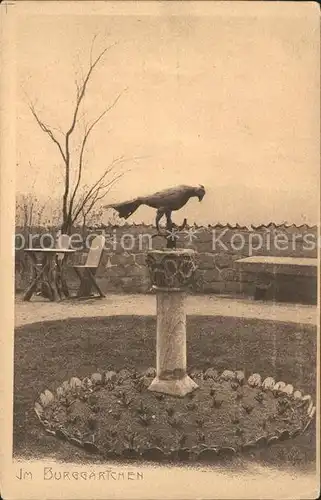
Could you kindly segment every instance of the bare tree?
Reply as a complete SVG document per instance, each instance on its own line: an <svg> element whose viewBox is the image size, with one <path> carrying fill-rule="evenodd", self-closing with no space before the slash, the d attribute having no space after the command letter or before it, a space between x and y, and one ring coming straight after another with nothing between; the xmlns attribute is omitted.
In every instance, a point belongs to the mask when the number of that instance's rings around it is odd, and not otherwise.
<svg viewBox="0 0 321 500"><path fill-rule="evenodd" d="M45 204L40 202L36 196L31 192L26 193L18 193L16 197L15 220L16 226L20 228L25 231L29 231L34 226L40 225L43 220L43 215L45 208Z"/></svg>
<svg viewBox="0 0 321 500"><path fill-rule="evenodd" d="M85 124L82 138L77 152L71 148L71 140L74 136L77 126L81 119L80 109L86 94L87 88L94 71L105 55L115 44L110 45L102 50L97 57L93 59L93 47L96 36L94 37L90 52L89 67L85 75L76 81L76 99L70 123L65 132L61 131L63 138L59 140L54 127L47 125L36 110L34 104L29 103L29 107L36 121L43 132L47 134L58 150L63 162L64 172L64 189L62 199L62 219L61 232L70 234L73 225L81 218L85 220L94 208L108 193L112 187L126 172L119 170L119 166L127 160L122 156L114 159L106 168L101 176L90 186L83 186L84 160L85 153L89 138L94 129L107 113L113 109L121 97L126 88L116 96L109 106L102 111L97 118L90 123Z"/></svg>

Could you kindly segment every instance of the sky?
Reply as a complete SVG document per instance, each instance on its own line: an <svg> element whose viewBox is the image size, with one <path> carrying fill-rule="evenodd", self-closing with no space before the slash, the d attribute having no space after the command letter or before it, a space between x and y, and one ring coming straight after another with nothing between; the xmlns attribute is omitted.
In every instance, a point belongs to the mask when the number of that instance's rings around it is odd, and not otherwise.
<svg viewBox="0 0 321 500"><path fill-rule="evenodd" d="M118 93L126 89L116 106L97 126L88 144L84 182L92 183L115 157L124 156L129 159L123 167L130 170L106 197L104 204L126 200L180 184L205 185L206 194L201 204L194 198L173 219L179 223L185 216L191 222L257 224L270 222L317 223L319 216L320 163L320 122L318 14L309 12L297 15L295 3L280 16L276 6L278 2L266 2L263 10L255 9L255 1L252 9L231 16L227 7L208 16L184 15L168 16L166 10L158 15L125 15L22 15L17 32L17 165L16 188L18 192L34 191L39 198L52 202L63 195L63 171L58 151L36 123L27 105L27 98L32 101L43 120L55 128L56 137L62 137L59 128L65 130L70 122L75 96L75 78L88 67L92 38L97 35L94 47L95 55L107 45L117 43L107 53L90 80L83 110L87 120L95 118L114 100ZM154 210L142 206L129 221L151 223L154 219Z"/></svg>

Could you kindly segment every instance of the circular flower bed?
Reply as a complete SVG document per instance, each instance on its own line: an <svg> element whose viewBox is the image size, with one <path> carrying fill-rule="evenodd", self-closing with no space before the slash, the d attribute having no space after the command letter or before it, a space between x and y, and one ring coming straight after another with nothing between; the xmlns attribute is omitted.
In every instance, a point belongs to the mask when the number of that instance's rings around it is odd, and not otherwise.
<svg viewBox="0 0 321 500"><path fill-rule="evenodd" d="M281 381L276 383L271 376L262 381L260 374L253 374L246 380L243 372L225 370L220 374L214 369L189 373L200 388L182 398L176 398L147 390L155 375L155 370L151 368L142 373L124 369L117 373L112 371L94 374L81 380L76 377L64 382L54 395L47 389L35 404L36 414L48 433L107 457L139 458L154 460L202 460L211 461L219 457L225 457L294 437L306 430L315 414L315 408L311 396L294 389L292 385Z"/></svg>

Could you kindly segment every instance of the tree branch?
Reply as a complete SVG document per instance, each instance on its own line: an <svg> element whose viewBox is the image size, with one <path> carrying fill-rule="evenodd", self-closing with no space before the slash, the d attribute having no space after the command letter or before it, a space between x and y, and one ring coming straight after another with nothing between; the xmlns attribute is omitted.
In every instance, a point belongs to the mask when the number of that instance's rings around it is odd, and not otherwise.
<svg viewBox="0 0 321 500"><path fill-rule="evenodd" d="M106 184L100 184L94 188L91 188L90 195L86 194L82 201L80 202L80 206L74 212L72 218L73 222L75 222L89 201L89 210L85 213L88 213L96 203L107 195L111 188L119 179L124 176L127 171L121 173L117 175Z"/></svg>
<svg viewBox="0 0 321 500"><path fill-rule="evenodd" d="M106 108L98 117L98 118L94 120L85 132L82 142L80 152L78 166L78 175L76 184L71 197L69 208L70 215L72 212L74 201L76 195L81 181L83 165L83 157L85 149L86 144L90 134L94 128L105 115L114 108L124 92L128 89L126 88L121 92L120 92L111 105Z"/></svg>
<svg viewBox="0 0 321 500"><path fill-rule="evenodd" d="M82 84L77 92L77 96L75 109L73 114L71 126L67 132L66 137L69 138L75 127L78 113L80 105L84 97L89 80L92 73L95 68L101 59L107 51L117 44L114 43L104 49L96 58L93 63L91 61L89 68Z"/></svg>
<svg viewBox="0 0 321 500"><path fill-rule="evenodd" d="M38 124L42 131L44 131L56 145L57 146L64 161L65 163L66 161L66 157L64 152L60 143L54 135L52 131L39 117L35 110L34 106L31 104L29 104L29 108L31 111Z"/></svg>
<svg viewBox="0 0 321 500"><path fill-rule="evenodd" d="M87 85L92 74L95 68L106 52L116 44L113 44L103 49L93 62L91 61L86 75L82 83L78 88L77 84L77 94L76 103L73 115L71 124L66 134L65 141L65 156L66 160L65 163L66 167L65 172L65 188L63 196L63 208L64 220L70 219L71 215L70 207L71 206L67 207L68 203L68 199L70 184L70 156L69 143L70 137L74 130L76 125L80 105L85 95Z"/></svg>
<svg viewBox="0 0 321 500"><path fill-rule="evenodd" d="M106 184L101 184L109 173L111 173L114 168L120 163L123 163L130 160L135 161L145 157L136 157L127 159L122 156L115 159L105 171L102 175L97 181L90 189L85 196L83 202L84 206L96 191L97 187L100 189L105 189L116 181L120 179L124 174L129 172L131 170L129 169L119 174ZM77 218L78 216L80 214L77 214Z"/></svg>
<svg viewBox="0 0 321 500"><path fill-rule="evenodd" d="M116 165L125 161L126 161L123 156L122 156L113 161L107 169L106 169L104 173L90 189L87 194L85 198L85 203L87 200L92 194L96 187L100 185L101 182L105 179L108 174L112 172L112 171L116 166Z"/></svg>
<svg viewBox="0 0 321 500"><path fill-rule="evenodd" d="M90 65L92 65L93 50L95 41L97 37L97 32L93 37L93 38L90 51Z"/></svg>
<svg viewBox="0 0 321 500"><path fill-rule="evenodd" d="M41 130L46 133L57 147L64 162L64 191L62 199L63 227L68 229L71 223L75 221L81 212L86 216L97 202L101 200L108 193L111 187L125 174L111 175L112 179L108 181L107 176L113 172L117 165L125 161L123 156L117 158L106 168L104 172L91 187L87 188L75 204L75 201L82 182L83 172L85 162L84 158L87 144L90 135L95 127L103 118L108 112L112 110L127 89L120 92L111 104L93 121L85 127L83 138L80 144L80 148L74 153L78 156L78 170L75 177L71 176L73 164L71 141L71 137L75 129L79 122L81 112L80 111L87 89L89 81L96 67L108 50L115 46L117 42L106 47L99 53L97 57L93 58L94 46L97 35L94 35L90 51L89 66L87 72L76 77L76 98L73 109L70 125L66 132L59 130L57 131L63 134L64 140L58 139L54 133L54 128L45 124L36 111L34 104L30 103L29 107ZM75 181L74 189L72 186Z"/></svg>

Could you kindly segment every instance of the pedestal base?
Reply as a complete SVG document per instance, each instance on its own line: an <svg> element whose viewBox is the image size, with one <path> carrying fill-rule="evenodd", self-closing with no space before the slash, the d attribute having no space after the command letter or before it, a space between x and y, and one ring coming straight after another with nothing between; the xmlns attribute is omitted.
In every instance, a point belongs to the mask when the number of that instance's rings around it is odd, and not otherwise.
<svg viewBox="0 0 321 500"><path fill-rule="evenodd" d="M156 376L148 388L148 390L178 397L182 397L198 388L198 385L186 374L183 378L179 379L165 380L160 378Z"/></svg>

